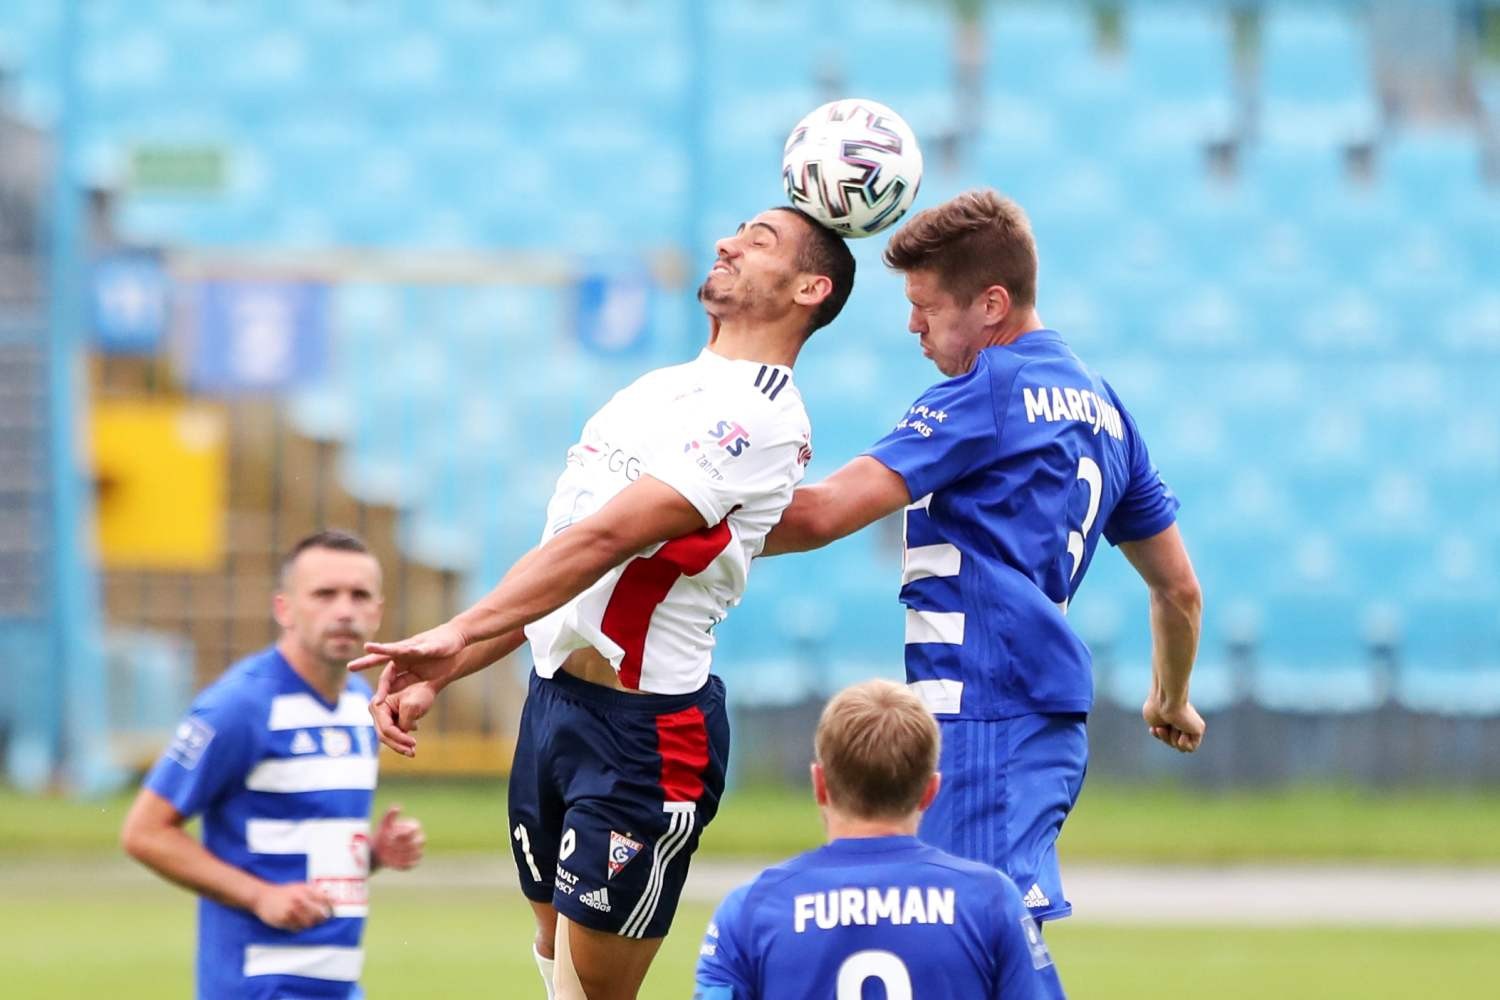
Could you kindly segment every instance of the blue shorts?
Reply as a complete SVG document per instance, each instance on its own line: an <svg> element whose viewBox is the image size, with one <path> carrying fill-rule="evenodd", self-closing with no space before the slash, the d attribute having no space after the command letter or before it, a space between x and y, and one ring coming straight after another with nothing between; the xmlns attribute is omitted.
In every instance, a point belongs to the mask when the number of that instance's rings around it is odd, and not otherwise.
<svg viewBox="0 0 1500 1000"><path fill-rule="evenodd" d="M508 795L511 845L523 892L531 901L551 903L565 918L592 929L637 938L659 938L669 929L701 830L714 818L724 787L729 745L729 727L722 681L714 675L698 692L671 696L630 694L596 685L560 672L549 680L531 674L529 693L522 712Z"/></svg>
<svg viewBox="0 0 1500 1000"><path fill-rule="evenodd" d="M1020 890L1029 913L1039 922L1068 916L1072 909L1064 895L1056 852L1056 839L1081 790L1087 763L1086 717L1082 714L1026 715L1002 720L940 720L942 784L932 807L924 814L918 836L928 843L962 857L988 864L1010 875Z"/></svg>

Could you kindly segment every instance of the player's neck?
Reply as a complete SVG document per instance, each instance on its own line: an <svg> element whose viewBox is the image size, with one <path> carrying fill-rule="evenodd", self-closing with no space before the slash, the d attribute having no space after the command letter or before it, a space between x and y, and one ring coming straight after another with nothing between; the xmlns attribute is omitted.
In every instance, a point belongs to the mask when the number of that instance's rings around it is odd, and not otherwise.
<svg viewBox="0 0 1500 1000"><path fill-rule="evenodd" d="M920 814L914 813L909 817L898 819L864 819L843 816L830 809L824 809L824 819L828 840L851 839L861 839L896 836L915 836L918 828Z"/></svg>
<svg viewBox="0 0 1500 1000"><path fill-rule="evenodd" d="M988 347L1009 345L1028 333L1044 328L1036 310L1032 307L1012 317L1008 316L1000 325L993 336L985 346Z"/></svg>
<svg viewBox="0 0 1500 1000"><path fill-rule="evenodd" d="M278 650L294 671L328 703L337 703L347 680L347 670L342 664L330 664L310 655L290 637L284 636L277 643Z"/></svg>
<svg viewBox="0 0 1500 1000"><path fill-rule="evenodd" d="M798 328L767 324L743 325L730 322L713 324L708 347L713 353L729 359L793 367L805 340Z"/></svg>

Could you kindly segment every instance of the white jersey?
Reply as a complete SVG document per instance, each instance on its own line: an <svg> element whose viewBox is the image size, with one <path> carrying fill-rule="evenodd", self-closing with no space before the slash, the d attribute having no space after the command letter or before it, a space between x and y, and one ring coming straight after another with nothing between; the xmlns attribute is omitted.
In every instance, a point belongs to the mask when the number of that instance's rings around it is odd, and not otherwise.
<svg viewBox="0 0 1500 1000"><path fill-rule="evenodd" d="M725 358L706 349L692 362L651 371L612 397L584 426L548 506L543 542L592 513L643 474L669 484L700 512L708 528L643 550L562 607L525 628L539 676L551 677L572 651L592 646L612 664L625 687L663 695L696 691L708 681L715 627L744 593L751 561L786 508L811 456L809 419L788 367Z"/></svg>

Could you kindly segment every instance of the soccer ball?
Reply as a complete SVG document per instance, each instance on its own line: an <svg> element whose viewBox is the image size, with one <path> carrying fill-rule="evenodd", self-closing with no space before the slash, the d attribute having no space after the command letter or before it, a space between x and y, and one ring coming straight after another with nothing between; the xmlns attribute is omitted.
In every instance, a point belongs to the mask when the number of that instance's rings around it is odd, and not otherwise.
<svg viewBox="0 0 1500 1000"><path fill-rule="evenodd" d="M828 103L807 114L792 130L783 149L783 183L791 203L845 237L868 237L897 222L912 205L921 181L923 162L913 131L902 118L885 105L866 99L849 98Z"/></svg>

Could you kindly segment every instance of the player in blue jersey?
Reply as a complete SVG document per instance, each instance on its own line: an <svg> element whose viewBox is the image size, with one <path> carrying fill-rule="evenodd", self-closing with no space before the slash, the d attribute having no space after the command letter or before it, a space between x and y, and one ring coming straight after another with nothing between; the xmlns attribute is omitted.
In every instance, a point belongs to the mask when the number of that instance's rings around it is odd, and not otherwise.
<svg viewBox="0 0 1500 1000"><path fill-rule="evenodd" d="M1044 996L1038 970L1050 967L1050 957L1013 881L991 866L962 859L916 840L919 817L938 795L939 727L916 696L892 682L876 680L846 688L827 703L816 731L812 783L830 843L765 872L724 899L707 930L697 968L696 1000L860 1000L878 982L881 996L949 1000L1030 1000Z"/></svg>
<svg viewBox="0 0 1500 1000"><path fill-rule="evenodd" d="M410 868L422 857L423 835L420 824L390 809L372 833L369 819L377 768L378 745L367 709L370 687L345 669L379 625L382 609L379 565L359 538L331 531L308 536L295 546L285 561L273 611L282 633L275 645L236 664L197 698L167 750L148 776L125 821L121 839L126 852L165 878L198 894L197 996L203 1000L272 1000L276 998L358 998L363 955L360 944L367 909L366 878L374 867ZM202 843L182 829L187 819L203 816Z"/></svg>
<svg viewBox="0 0 1500 1000"><path fill-rule="evenodd" d="M1179 751L1193 752L1203 738L1204 722L1188 700L1201 616L1201 592L1175 521L1178 501L1160 478L1134 422L1113 389L1074 354L1057 332L1045 328L1035 309L1037 254L1027 218L1015 202L979 189L918 214L891 238L884 261L905 275L911 330L946 379L925 391L888 435L820 484L801 488L765 546L765 554L814 549L905 508L905 550L901 598L906 607L907 681L942 723L944 790L924 819L920 834L931 844L1003 869L1023 888L1026 905L1039 922L1068 915L1054 843L1082 785L1087 757L1085 718L1093 697L1090 652L1070 627L1065 612L1083 580L1101 535L1122 550L1150 589L1154 677L1142 710L1151 735Z"/></svg>

